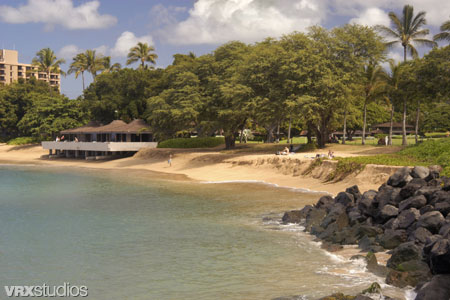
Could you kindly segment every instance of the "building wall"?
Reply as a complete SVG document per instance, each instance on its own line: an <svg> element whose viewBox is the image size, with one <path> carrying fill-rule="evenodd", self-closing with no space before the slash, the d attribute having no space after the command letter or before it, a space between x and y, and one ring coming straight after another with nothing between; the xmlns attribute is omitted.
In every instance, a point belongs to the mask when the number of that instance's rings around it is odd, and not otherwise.
<svg viewBox="0 0 450 300"><path fill-rule="evenodd" d="M0 49L0 84L9 84L18 80L19 78L28 79L32 76L39 80L49 82L51 86L58 87L60 90L60 74L51 73L49 79L45 72L38 72L38 68L29 64L18 63L18 51L12 50Z"/></svg>

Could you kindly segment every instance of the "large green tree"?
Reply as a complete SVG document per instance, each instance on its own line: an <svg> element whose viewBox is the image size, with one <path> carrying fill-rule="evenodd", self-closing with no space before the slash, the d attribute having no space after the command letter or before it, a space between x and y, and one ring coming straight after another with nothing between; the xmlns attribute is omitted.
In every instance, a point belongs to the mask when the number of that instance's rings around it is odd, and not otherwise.
<svg viewBox="0 0 450 300"><path fill-rule="evenodd" d="M83 92L85 89L84 71L88 71L87 56L83 53L79 53L74 57L67 73L70 74L74 73L76 79L81 73Z"/></svg>
<svg viewBox="0 0 450 300"><path fill-rule="evenodd" d="M441 32L435 35L433 39L436 41L450 41L450 20L449 20L445 22L440 26L440 28Z"/></svg>
<svg viewBox="0 0 450 300"><path fill-rule="evenodd" d="M54 51L49 48L44 48L36 53L36 57L32 59L32 65L37 67L39 72L46 72L46 81L50 84L50 77L51 73L64 74L60 67L66 61L63 59L58 59L55 54Z"/></svg>

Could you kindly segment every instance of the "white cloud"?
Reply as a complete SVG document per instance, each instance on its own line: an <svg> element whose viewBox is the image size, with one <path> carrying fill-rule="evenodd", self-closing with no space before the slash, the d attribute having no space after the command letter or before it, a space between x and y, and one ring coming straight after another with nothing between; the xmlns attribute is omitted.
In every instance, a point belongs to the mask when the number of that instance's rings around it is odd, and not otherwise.
<svg viewBox="0 0 450 300"><path fill-rule="evenodd" d="M177 21L177 16L181 13L187 11L187 7L169 6L167 7L161 4L156 4L158 5L153 6L150 12L150 17L153 24L157 26L164 25L168 25L175 24Z"/></svg>
<svg viewBox="0 0 450 300"><path fill-rule="evenodd" d="M93 49L94 50L97 52L95 53L101 55L106 56L108 54L109 50L108 46L104 45L100 45L102 46L99 46Z"/></svg>
<svg viewBox="0 0 450 300"><path fill-rule="evenodd" d="M362 12L362 14L357 17L350 20L350 23L354 23L357 24L370 26L381 25L389 26L390 24L390 20L386 12L378 8L374 7L370 8L369 8Z"/></svg>
<svg viewBox="0 0 450 300"><path fill-rule="evenodd" d="M15 7L4 5L0 6L0 20L3 22L16 24L25 23L44 23L47 30L57 26L61 26L68 29L93 29L106 28L116 24L117 18L113 16L105 14L99 14L98 9L100 5L100 1L92 1L83 3L78 6L74 6L72 0L28 0L27 4Z"/></svg>
<svg viewBox="0 0 450 300"><path fill-rule="evenodd" d="M85 51L77 46L72 44L62 47L57 53L57 57L59 58L63 58L67 61L72 60L73 57L77 54Z"/></svg>
<svg viewBox="0 0 450 300"><path fill-rule="evenodd" d="M150 45L154 45L153 40L151 35L147 35L139 37L136 37L134 33L133 32L125 31L119 37L116 41L115 45L110 51L111 55L117 57L126 56L129 52L130 48L134 47L138 42L147 43Z"/></svg>
<svg viewBox="0 0 450 300"><path fill-rule="evenodd" d="M175 44L216 44L234 40L240 40L246 42L252 42L263 39L269 36L277 36L294 31L301 31L312 25L320 24L326 14L323 0L280 0L276 1L268 0L198 0L189 11L189 17L185 20L167 28L164 32L167 40Z"/></svg>

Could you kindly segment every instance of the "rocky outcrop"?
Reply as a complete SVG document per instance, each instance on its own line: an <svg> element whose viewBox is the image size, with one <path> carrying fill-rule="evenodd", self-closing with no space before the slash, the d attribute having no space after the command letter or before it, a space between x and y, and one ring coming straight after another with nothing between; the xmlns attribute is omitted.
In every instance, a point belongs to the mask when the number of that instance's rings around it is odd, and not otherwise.
<svg viewBox="0 0 450 300"><path fill-rule="evenodd" d="M439 167L433 166L428 168L424 167L404 168L398 169L377 191L371 190L361 194L357 186L353 186L340 193L334 198L327 196L320 198L316 205L295 214L295 223L301 223L305 225L305 229L327 243L343 245L348 244L358 244L363 251L379 252L389 248L392 255L387 264L387 271L386 282L401 287L408 286L420 286L417 299L433 299L426 296L430 290L429 286L433 286L448 279L443 274L450 276L450 178L439 176ZM290 216L286 214L282 221L290 220ZM443 290L441 294L446 295L447 290Z"/></svg>

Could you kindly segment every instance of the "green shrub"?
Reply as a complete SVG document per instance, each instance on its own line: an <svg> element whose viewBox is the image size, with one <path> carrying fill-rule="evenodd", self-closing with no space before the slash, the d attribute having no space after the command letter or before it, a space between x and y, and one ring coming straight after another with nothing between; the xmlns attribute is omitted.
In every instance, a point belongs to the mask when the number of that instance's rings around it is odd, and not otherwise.
<svg viewBox="0 0 450 300"><path fill-rule="evenodd" d="M307 169L303 172L303 175L307 175L311 173L315 168L321 166L325 158L315 158L310 164Z"/></svg>
<svg viewBox="0 0 450 300"><path fill-rule="evenodd" d="M225 143L225 139L222 137L207 137L205 138L181 138L169 139L158 143L158 148L210 148L215 147L221 145Z"/></svg>
<svg viewBox="0 0 450 300"><path fill-rule="evenodd" d="M33 137L18 137L8 141L7 144L10 145L22 145L40 143L38 142L40 141Z"/></svg>

